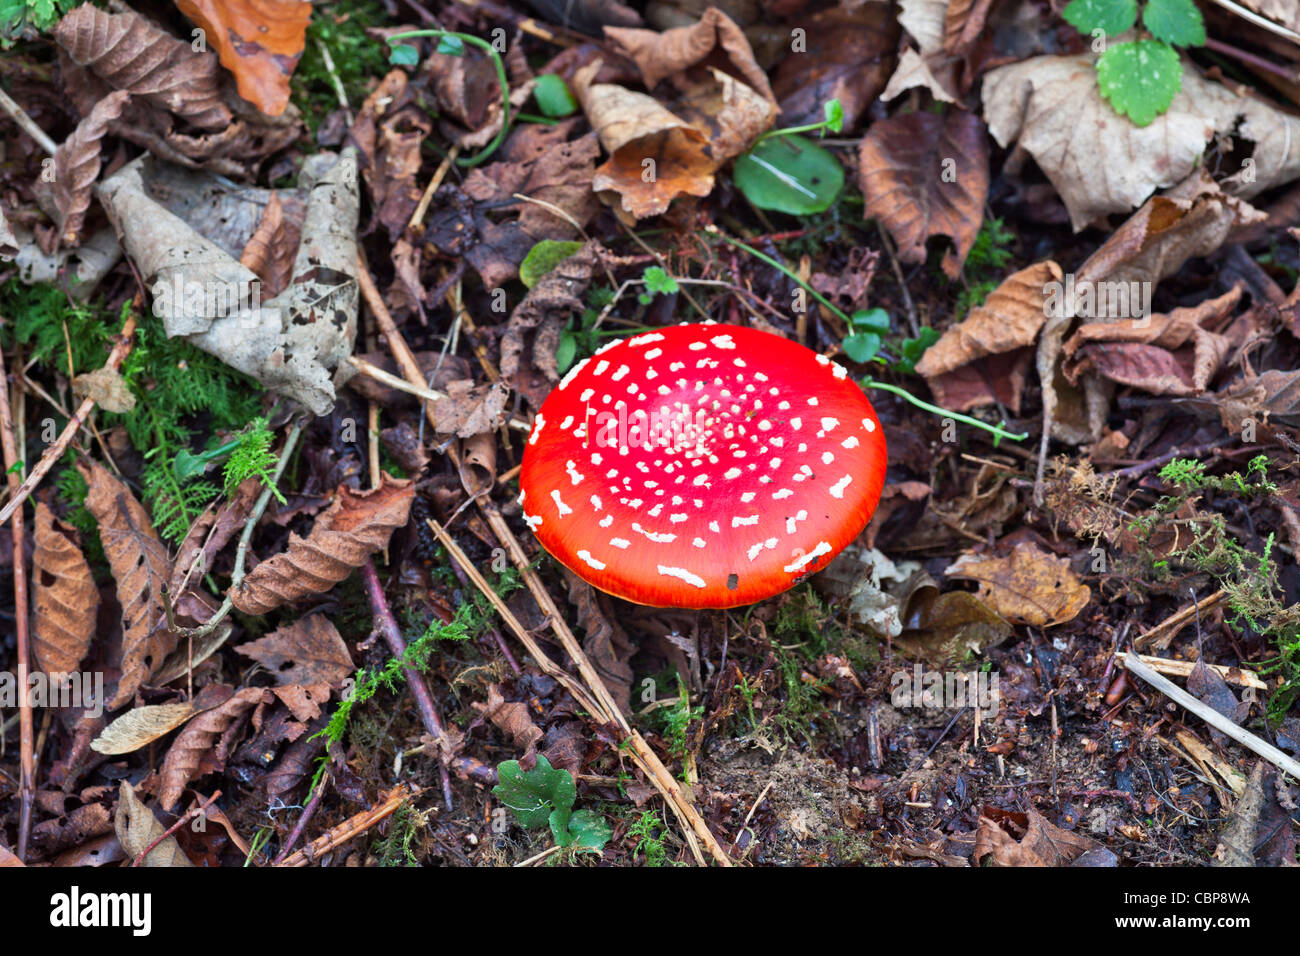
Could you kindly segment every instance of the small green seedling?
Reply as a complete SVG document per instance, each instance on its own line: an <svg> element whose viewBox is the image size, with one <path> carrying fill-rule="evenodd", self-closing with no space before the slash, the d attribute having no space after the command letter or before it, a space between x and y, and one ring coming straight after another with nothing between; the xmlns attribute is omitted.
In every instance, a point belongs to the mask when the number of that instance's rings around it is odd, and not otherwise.
<svg viewBox="0 0 1300 956"><path fill-rule="evenodd" d="M532 289L543 277L551 272L564 260L575 254L582 246L582 242L544 239L533 246L521 264L519 271L520 279L527 288Z"/></svg>
<svg viewBox="0 0 1300 956"><path fill-rule="evenodd" d="M1137 22L1138 6L1136 0L1071 0L1062 13L1063 18L1081 32L1094 38L1093 50L1101 53L1096 66L1100 90L1116 111L1141 127L1149 125L1167 110L1181 88L1182 68L1177 47L1202 46L1206 41L1203 17L1193 0L1146 0L1142 12L1143 29L1137 39L1107 46L1106 41L1133 28Z"/></svg>
<svg viewBox="0 0 1300 956"><path fill-rule="evenodd" d="M638 299L642 305L649 305L656 294L674 294L678 292L680 287L674 278L662 268L657 266L647 267L643 274L644 292L638 295Z"/></svg>
<svg viewBox="0 0 1300 956"><path fill-rule="evenodd" d="M890 316L884 309L874 308L855 312L850 317L850 332L842 340L842 347L846 355L856 363L866 363L875 357L882 344L884 336L888 335L891 329Z"/></svg>
<svg viewBox="0 0 1300 956"><path fill-rule="evenodd" d="M556 845L563 848L572 847L594 852L601 851L612 835L612 830L600 815L588 810L572 811L576 796L576 787L572 776L567 770L553 768L545 755L538 755L536 764L532 770L524 771L517 760L510 760L499 764L497 770L499 782L492 791L512 813L521 826L531 829L549 824Z"/></svg>

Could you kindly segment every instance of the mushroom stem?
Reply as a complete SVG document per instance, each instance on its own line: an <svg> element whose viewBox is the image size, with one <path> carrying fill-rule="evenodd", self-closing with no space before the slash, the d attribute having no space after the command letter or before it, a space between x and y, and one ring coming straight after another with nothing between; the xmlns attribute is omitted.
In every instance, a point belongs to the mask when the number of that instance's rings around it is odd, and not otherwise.
<svg viewBox="0 0 1300 956"><path fill-rule="evenodd" d="M999 426L992 425L967 415L942 408L919 399L900 387L866 378L861 383L863 387L883 390L898 395L919 408L940 417L951 418L985 430L993 434L998 439L1004 438L1016 441L1022 441L1029 437L1028 433L1012 433Z"/></svg>

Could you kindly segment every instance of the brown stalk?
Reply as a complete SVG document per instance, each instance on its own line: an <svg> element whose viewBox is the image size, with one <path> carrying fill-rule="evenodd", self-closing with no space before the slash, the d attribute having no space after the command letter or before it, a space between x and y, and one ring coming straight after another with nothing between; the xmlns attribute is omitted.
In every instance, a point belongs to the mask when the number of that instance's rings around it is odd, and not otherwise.
<svg viewBox="0 0 1300 956"><path fill-rule="evenodd" d="M286 867L304 867L323 854L359 836L391 815L405 802L419 793L403 783L388 792L376 807L362 812L343 822L276 865Z"/></svg>

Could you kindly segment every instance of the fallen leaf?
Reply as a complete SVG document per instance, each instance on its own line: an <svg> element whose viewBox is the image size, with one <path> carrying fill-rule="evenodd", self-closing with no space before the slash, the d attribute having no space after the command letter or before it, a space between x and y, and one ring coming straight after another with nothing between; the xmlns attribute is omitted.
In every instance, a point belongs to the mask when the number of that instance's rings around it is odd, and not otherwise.
<svg viewBox="0 0 1300 956"><path fill-rule="evenodd" d="M938 668L966 660L972 654L981 653L1002 643L1012 632L1011 626L974 595L963 591L939 593L936 586L918 588L908 600L903 632L894 640L894 647L906 657L928 661Z"/></svg>
<svg viewBox="0 0 1300 956"><path fill-rule="evenodd" d="M157 845L148 852L141 863L142 867L193 867L174 836L164 836L166 829L136 795L132 787L126 780L121 780L119 790L119 797L114 824L117 837L127 857L132 861L157 841Z"/></svg>
<svg viewBox="0 0 1300 956"><path fill-rule="evenodd" d="M978 596L1006 621L1037 627L1049 627L1072 621L1090 601L1091 589L1079 581L1066 560L1047 553L1031 542L1022 541L1006 556L966 552L944 571L947 576L978 582Z"/></svg>
<svg viewBox="0 0 1300 956"><path fill-rule="evenodd" d="M1289 425L1300 425L1300 370L1271 370L1227 388L1217 396L1223 425L1234 435L1239 435L1247 423L1268 424L1275 419Z"/></svg>
<svg viewBox="0 0 1300 956"><path fill-rule="evenodd" d="M504 700L498 684L493 683L487 686L488 698L486 703L473 702L471 706L509 736L516 746L529 755L533 752L536 744L543 736L543 731L532 721L527 702L508 702Z"/></svg>
<svg viewBox="0 0 1300 956"><path fill-rule="evenodd" d="M171 571L171 565L165 548L154 530L147 512L124 485L97 462L90 460L76 465L89 484L85 504L97 521L103 548L114 577L118 601L121 606L123 638L118 687L107 703L107 710L115 710L131 700L139 686L150 677L176 645L177 637L166 625L164 618L163 592Z"/></svg>
<svg viewBox="0 0 1300 956"><path fill-rule="evenodd" d="M101 754L116 755L130 753L162 737L187 721L196 711L195 703L191 701L177 703L141 706L126 712L112 721L90 745L92 749Z"/></svg>
<svg viewBox="0 0 1300 956"><path fill-rule="evenodd" d="M443 434L454 434L462 438L469 438L481 434L495 431L504 419L504 412L509 390L501 383L474 384L470 379L448 383L446 396L433 404L436 431Z"/></svg>
<svg viewBox="0 0 1300 956"><path fill-rule="evenodd" d="M987 135L983 124L976 115L952 108L943 116L920 111L873 122L859 149L859 180L864 198L864 217L878 219L889 229L898 245L898 259L911 263L923 263L927 257L926 240L939 234L951 237L954 246L944 257L942 266L948 277L956 278L979 232L989 185Z"/></svg>
<svg viewBox="0 0 1300 956"><path fill-rule="evenodd" d="M901 9L898 15L899 22L916 41L923 54L931 54L943 50L946 30L946 23L949 4L948 0L900 0L899 5Z"/></svg>
<svg viewBox="0 0 1300 956"><path fill-rule="evenodd" d="M631 693L634 674L630 662L637 649L621 626L609 598L566 569L562 571L567 585L569 601L575 607L576 621L584 631L583 646L602 682L624 714L631 714Z"/></svg>
<svg viewBox="0 0 1300 956"><path fill-rule="evenodd" d="M1014 867L1051 867L1067 865L1100 846L1097 842L1081 834L1063 830L1052 824L1031 808L1025 814L1011 813L986 808L979 821L973 858L976 865L983 865L988 857L990 865ZM1019 839L1005 828L1013 827L1022 835ZM1005 823L1001 825L990 818L993 814Z"/></svg>
<svg viewBox="0 0 1300 956"><path fill-rule="evenodd" d="M284 206L278 193L272 192L256 229L245 245L240 257L240 264L257 275L261 281L263 295L274 297L283 291L291 283L296 249L300 237L299 228L286 222Z"/></svg>
<svg viewBox="0 0 1300 956"><path fill-rule="evenodd" d="M340 488L335 502L318 518L306 539L292 533L286 550L258 564L231 594L234 606L247 614L260 614L307 596L324 593L354 572L371 555L386 547L393 532L405 525L414 494L414 486L410 481L394 479L382 472L380 487L367 491L354 491L345 486Z"/></svg>
<svg viewBox="0 0 1300 956"><path fill-rule="evenodd" d="M33 568L34 608L32 648L36 666L50 676L75 673L95 634L99 594L88 564L78 544L76 532L56 520L47 505L38 501L35 510Z"/></svg>
<svg viewBox="0 0 1300 956"><path fill-rule="evenodd" d="M916 372L926 379L939 405L959 412L999 400L1018 415L1025 374L1032 357L1029 350L1047 319L1047 285L1062 280L1061 268L1053 261L1045 261L1029 266L1008 277L962 321L947 330L916 364ZM990 357L1006 357L1006 362L992 363Z"/></svg>
<svg viewBox="0 0 1300 956"><path fill-rule="evenodd" d="M101 169L101 141L107 132L110 122L120 117L130 98L129 92L118 90L101 99L56 151L53 158L53 180L47 183L43 177L38 188L38 198L44 198L43 206L51 206L61 242L74 246L79 244L85 215L89 208L94 184Z"/></svg>
<svg viewBox="0 0 1300 956"><path fill-rule="evenodd" d="M160 771L161 785L158 804L165 810L171 811L179 801L182 793L191 780L208 773L220 771L225 765L226 749L216 747L218 739L240 718L261 703L269 703L274 697L268 689L252 687L234 691L226 686L219 695L225 698L194 718L177 736L168 751Z"/></svg>
<svg viewBox="0 0 1300 956"><path fill-rule="evenodd" d="M918 87L928 90L936 100L949 103L958 103L956 97L940 79L934 75L932 62L911 49L905 49L902 54L897 67L880 96L883 101L891 101L909 89Z"/></svg>
<svg viewBox="0 0 1300 956"><path fill-rule="evenodd" d="M698 65L721 67L775 105L776 100L764 71L757 64L749 43L740 27L718 8L710 7L694 25L660 31L608 26L604 31L614 50L632 60L640 71L647 88L652 90L664 79Z"/></svg>
<svg viewBox="0 0 1300 956"><path fill-rule="evenodd" d="M101 408L107 412L122 414L131 412L136 407L136 399L120 372L112 368L106 366L91 372L75 376L72 383L74 395L81 399L90 398Z"/></svg>
<svg viewBox="0 0 1300 956"><path fill-rule="evenodd" d="M984 115L994 138L1005 148L1015 141L1032 156L1061 196L1076 232L1116 212L1127 212L1147 200L1155 189L1177 184L1192 174L1213 135L1236 136L1253 142L1255 163L1248 176L1238 172L1224 183L1231 193L1245 198L1300 176L1300 151L1286 145L1300 139L1300 119L1275 110L1262 101L1236 95L1221 85L1206 80L1185 60L1181 88L1168 110L1146 127L1138 127L1112 109L1099 92L1093 55L1036 57L988 72L983 85Z"/></svg>
<svg viewBox="0 0 1300 956"><path fill-rule="evenodd" d="M355 671L348 649L333 623L324 614L312 614L279 628L259 639L236 646L236 651L261 663L280 685L324 683L337 688Z"/></svg>

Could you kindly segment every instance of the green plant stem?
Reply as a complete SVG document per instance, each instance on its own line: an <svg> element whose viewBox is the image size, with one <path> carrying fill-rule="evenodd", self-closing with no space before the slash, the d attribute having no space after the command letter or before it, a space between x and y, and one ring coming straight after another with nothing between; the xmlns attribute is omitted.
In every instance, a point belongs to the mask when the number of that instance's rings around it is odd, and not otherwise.
<svg viewBox="0 0 1300 956"><path fill-rule="evenodd" d="M852 319L844 312L819 293L792 271L777 260L738 240L732 238L718 231L716 235L724 241L743 250L781 272L797 284L846 323L851 329L852 325Z"/></svg>
<svg viewBox="0 0 1300 956"><path fill-rule="evenodd" d="M880 382L867 378L862 381L862 387L884 390L903 398L918 408L940 417L954 419L987 431L998 437L1016 441L1022 441L1029 437L1028 433L1012 433L998 426L991 425L970 416L945 409L916 398L904 389L894 385Z"/></svg>
<svg viewBox="0 0 1300 956"><path fill-rule="evenodd" d="M827 128L828 124L824 121L822 122L775 130L771 130L761 135L755 142L751 150L759 144L768 139L779 136L787 136L796 135L808 132L815 132Z"/></svg>
<svg viewBox="0 0 1300 956"><path fill-rule="evenodd" d="M453 37L487 52L493 63L501 89L503 114L501 129L485 149L473 157L456 159L456 164L466 168L476 166L487 160L501 145L510 129L512 120L510 112L509 92L509 83L503 60L491 44L480 38L462 33L438 29L425 29L398 33L387 38L390 46L397 40L409 38L432 37Z"/></svg>

